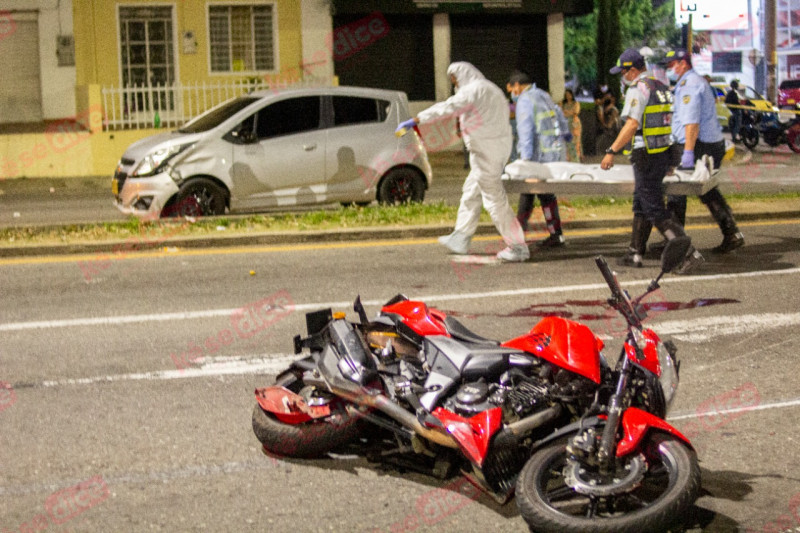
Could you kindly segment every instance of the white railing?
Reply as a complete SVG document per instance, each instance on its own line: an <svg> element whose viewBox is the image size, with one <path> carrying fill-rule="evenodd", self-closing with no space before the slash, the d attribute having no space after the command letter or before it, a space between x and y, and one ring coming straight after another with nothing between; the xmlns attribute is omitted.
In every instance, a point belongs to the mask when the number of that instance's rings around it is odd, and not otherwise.
<svg viewBox="0 0 800 533"><path fill-rule="evenodd" d="M267 82L263 80L246 80L229 82L182 84L178 83L158 86L106 87L101 88L104 116L103 131L160 127L169 128L177 127L205 111L227 100L256 90L275 89L297 86L326 86L331 84L330 80L306 78L277 82Z"/></svg>

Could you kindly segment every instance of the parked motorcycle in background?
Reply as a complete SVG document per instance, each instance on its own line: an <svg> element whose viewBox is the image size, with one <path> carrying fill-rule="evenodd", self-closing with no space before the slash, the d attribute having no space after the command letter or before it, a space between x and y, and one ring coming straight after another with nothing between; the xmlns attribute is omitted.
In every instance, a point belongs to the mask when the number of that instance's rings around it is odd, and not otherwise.
<svg viewBox="0 0 800 533"><path fill-rule="evenodd" d="M357 323L329 309L306 314L308 337L295 337L295 353L309 352L276 377L275 385L255 390L253 429L266 452L293 457L316 457L346 443L366 448L372 440L380 443L379 457L411 456L417 465L427 464L431 474L446 478L458 467L471 482L499 501L506 502L515 494L519 510L532 531L559 533L650 532L666 531L681 521L700 491L700 471L691 442L664 420L678 388L676 348L642 325L647 315L641 301L658 288L661 277L681 263L689 246L688 237L670 241L662 257L662 270L642 295L632 300L602 257L594 259L612 293L607 303L623 317L627 326L618 361L611 367L603 354L604 342L582 324L555 315L542 319L528 333L503 343L476 335L450 315L399 295L384 305L377 317L370 321L358 297L354 305Z"/></svg>
<svg viewBox="0 0 800 533"><path fill-rule="evenodd" d="M758 144L761 137L768 146L775 147L786 143L793 152L800 153L800 115L793 114L782 121L779 113L766 113L749 110L743 110L742 125L740 132L743 144L752 151Z"/></svg>

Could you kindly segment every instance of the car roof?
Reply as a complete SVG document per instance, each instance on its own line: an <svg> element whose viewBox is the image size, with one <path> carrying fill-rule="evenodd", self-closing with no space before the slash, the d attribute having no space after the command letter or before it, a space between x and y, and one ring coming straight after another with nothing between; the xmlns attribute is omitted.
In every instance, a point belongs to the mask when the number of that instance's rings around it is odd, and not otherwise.
<svg viewBox="0 0 800 533"><path fill-rule="evenodd" d="M257 90L248 95L260 98L281 95L307 96L322 95L336 95L359 96L375 98L394 99L400 98L404 93L400 91L351 86L323 86L319 87L293 87Z"/></svg>

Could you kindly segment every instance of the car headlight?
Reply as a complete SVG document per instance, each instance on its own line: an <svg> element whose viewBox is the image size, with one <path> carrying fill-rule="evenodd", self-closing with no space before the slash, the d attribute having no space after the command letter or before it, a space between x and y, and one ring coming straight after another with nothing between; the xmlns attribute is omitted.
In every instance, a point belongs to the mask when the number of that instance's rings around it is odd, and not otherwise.
<svg viewBox="0 0 800 533"><path fill-rule="evenodd" d="M673 357L663 342L659 342L657 346L657 351L661 372L659 379L668 411L676 395L678 387L679 381L677 368Z"/></svg>
<svg viewBox="0 0 800 533"><path fill-rule="evenodd" d="M132 174L133 177L142 177L154 175L161 171L170 159L192 146L193 142L192 144L176 145L166 148L162 148L150 153L137 165Z"/></svg>

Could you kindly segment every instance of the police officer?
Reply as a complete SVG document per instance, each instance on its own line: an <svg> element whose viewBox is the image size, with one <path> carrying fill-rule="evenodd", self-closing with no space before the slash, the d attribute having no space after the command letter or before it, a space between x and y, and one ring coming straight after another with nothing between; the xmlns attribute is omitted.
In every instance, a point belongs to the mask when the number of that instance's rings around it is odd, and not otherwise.
<svg viewBox="0 0 800 533"><path fill-rule="evenodd" d="M674 142L683 149L679 169L694 169L696 161L706 154L713 157L715 170L719 168L725 153L725 148L722 130L717 118L715 94L709 83L692 68L690 55L683 49L675 49L668 52L663 62L668 70L668 76L677 79L675 90L672 129ZM717 187L699 197L706 206L723 233L723 240L720 245L712 249L712 253L725 254L744 245L744 238L735 221L731 209ZM667 207L673 217L681 224L685 224L686 204L686 196L669 195L667 203Z"/></svg>
<svg viewBox="0 0 800 533"><path fill-rule="evenodd" d="M515 104L518 157L526 161L545 162L566 161L566 141L571 140L571 134L562 111L555 104L548 93L536 87L526 73L516 71L510 76L507 87ZM554 194L535 194L522 193L520 197L517 213L517 218L524 231L528 229L528 221L533 210L535 195L539 198L550 235L536 245L543 247L558 247L564 245L565 241L562 230L557 199Z"/></svg>
<svg viewBox="0 0 800 533"><path fill-rule="evenodd" d="M666 86L654 78L647 76L644 58L636 49L630 48L622 53L615 66L610 69L610 74L622 74L622 81L628 87L622 112L623 126L601 162L601 168L607 170L612 167L614 158L632 141L631 161L635 180L633 200L633 217L631 242L628 252L617 261L620 265L641 267L647 239L653 224L668 241L685 234L682 225L673 220L665 208L662 187L662 183L671 163L671 141L672 95ZM684 262L676 271L682 274L687 273L705 260L692 246Z"/></svg>

